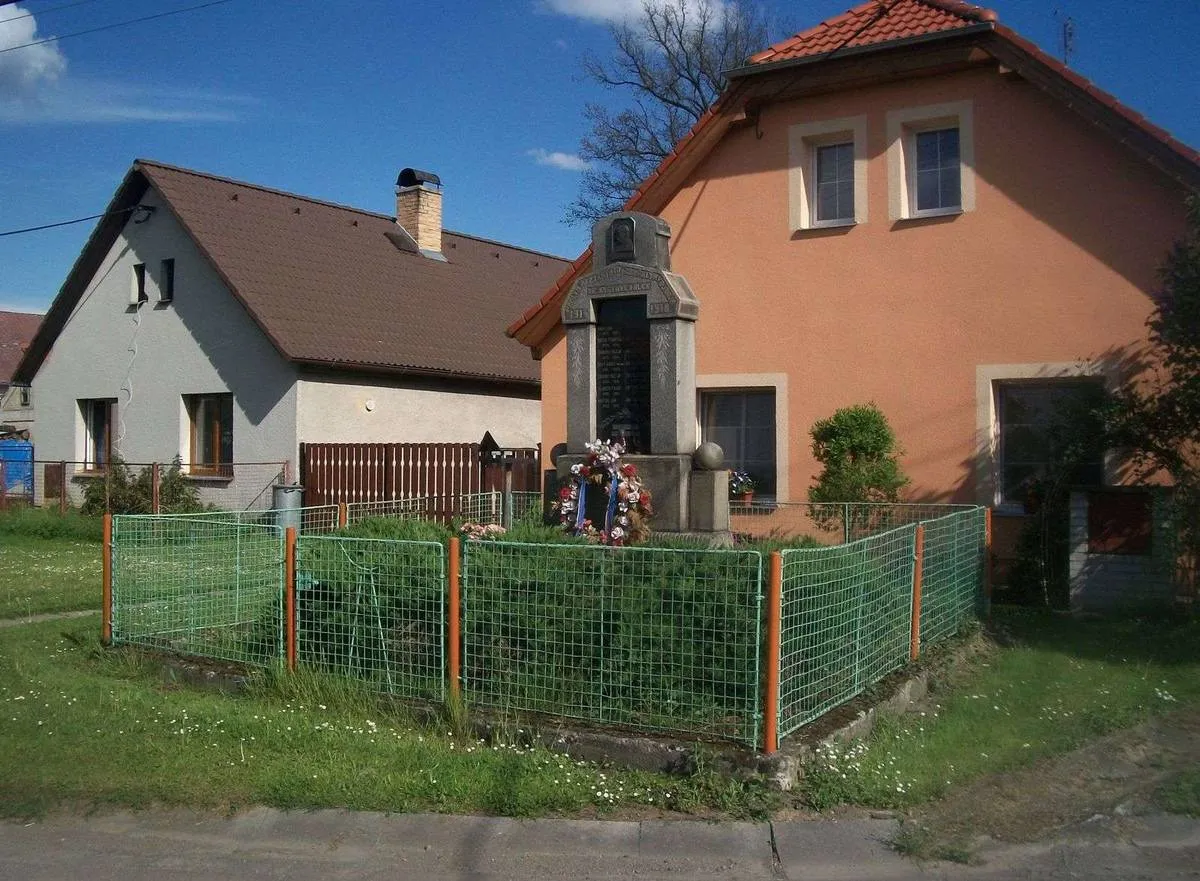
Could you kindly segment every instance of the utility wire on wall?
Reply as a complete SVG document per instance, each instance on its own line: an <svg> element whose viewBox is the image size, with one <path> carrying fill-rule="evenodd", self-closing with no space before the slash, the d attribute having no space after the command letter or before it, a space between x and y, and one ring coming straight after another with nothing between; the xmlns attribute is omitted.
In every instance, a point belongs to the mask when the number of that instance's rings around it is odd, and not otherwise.
<svg viewBox="0 0 1200 881"><path fill-rule="evenodd" d="M111 214L115 215L143 210L152 210L145 206L138 205L128 208L74 219L31 227L0 232L0 237L10 236L56 228L102 218Z"/></svg>

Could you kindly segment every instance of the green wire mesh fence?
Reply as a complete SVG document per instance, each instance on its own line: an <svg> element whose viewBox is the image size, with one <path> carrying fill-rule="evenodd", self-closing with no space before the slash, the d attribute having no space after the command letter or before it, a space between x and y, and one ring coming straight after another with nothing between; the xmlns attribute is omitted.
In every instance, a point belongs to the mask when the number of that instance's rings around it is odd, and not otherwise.
<svg viewBox="0 0 1200 881"><path fill-rule="evenodd" d="M445 628L446 554L444 546L435 542L394 541L301 535L296 544L296 636L298 662L363 681L377 691L408 698L443 699L445 691Z"/></svg>
<svg viewBox="0 0 1200 881"><path fill-rule="evenodd" d="M864 688L906 663L909 656L916 526L907 526L837 547L789 550L782 551L782 568L779 732L783 737L860 693Z"/></svg>
<svg viewBox="0 0 1200 881"><path fill-rule="evenodd" d="M761 685L759 677L762 559L758 552L624 548L469 541L464 547L463 584L463 691L467 702L507 710L534 712L644 730L687 732L723 737L754 745L759 739Z"/></svg>
<svg viewBox="0 0 1200 881"><path fill-rule="evenodd" d="M114 516L112 539L113 577L113 641L168 650L182 654L260 664L281 656L283 648L283 530L274 526L232 522L211 517Z"/></svg>
<svg viewBox="0 0 1200 881"><path fill-rule="evenodd" d="M849 542L896 528L965 511L976 510L975 506L951 504L885 503L780 503L757 501L747 505L731 499L731 527L734 532L752 537L790 539L807 538L824 545Z"/></svg>
<svg viewBox="0 0 1200 881"><path fill-rule="evenodd" d="M922 646L938 642L955 634L980 611L982 585L986 563L985 509L977 508L925 522L922 576L922 596L920 636Z"/></svg>

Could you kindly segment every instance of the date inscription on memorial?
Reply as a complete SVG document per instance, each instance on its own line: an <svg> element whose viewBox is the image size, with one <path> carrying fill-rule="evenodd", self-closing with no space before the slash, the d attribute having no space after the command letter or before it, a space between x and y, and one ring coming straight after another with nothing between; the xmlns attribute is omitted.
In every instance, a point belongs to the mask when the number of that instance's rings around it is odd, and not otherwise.
<svg viewBox="0 0 1200 881"><path fill-rule="evenodd" d="M626 297L595 301L596 323L596 425L599 438L614 441L623 440L629 453L650 453L650 409L651 387L650 362L650 328L646 313L646 297Z"/></svg>

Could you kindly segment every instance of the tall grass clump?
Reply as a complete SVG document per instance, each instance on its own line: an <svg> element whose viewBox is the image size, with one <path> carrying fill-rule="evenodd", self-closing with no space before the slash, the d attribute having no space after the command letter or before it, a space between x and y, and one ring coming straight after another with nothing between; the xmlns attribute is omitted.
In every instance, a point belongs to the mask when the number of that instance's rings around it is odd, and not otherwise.
<svg viewBox="0 0 1200 881"><path fill-rule="evenodd" d="M47 509L21 506L0 513L0 535L6 536L45 539L64 539L97 542L102 540L102 518L98 516L86 516L70 510L64 514Z"/></svg>

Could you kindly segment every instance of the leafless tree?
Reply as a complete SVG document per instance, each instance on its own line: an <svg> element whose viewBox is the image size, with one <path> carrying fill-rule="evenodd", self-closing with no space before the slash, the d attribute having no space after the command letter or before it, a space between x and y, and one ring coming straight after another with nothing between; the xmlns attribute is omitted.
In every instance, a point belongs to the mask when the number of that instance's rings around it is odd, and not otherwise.
<svg viewBox="0 0 1200 881"><path fill-rule="evenodd" d="M644 0L640 16L609 26L615 49L609 61L590 54L583 59L584 74L599 84L629 97L630 105L618 110L590 103L584 111L592 130L581 140L580 155L590 166L582 175L579 197L566 209L565 223L589 222L617 210L719 96L725 86L724 71L743 65L750 54L767 46L768 24L762 9L739 0Z"/></svg>

